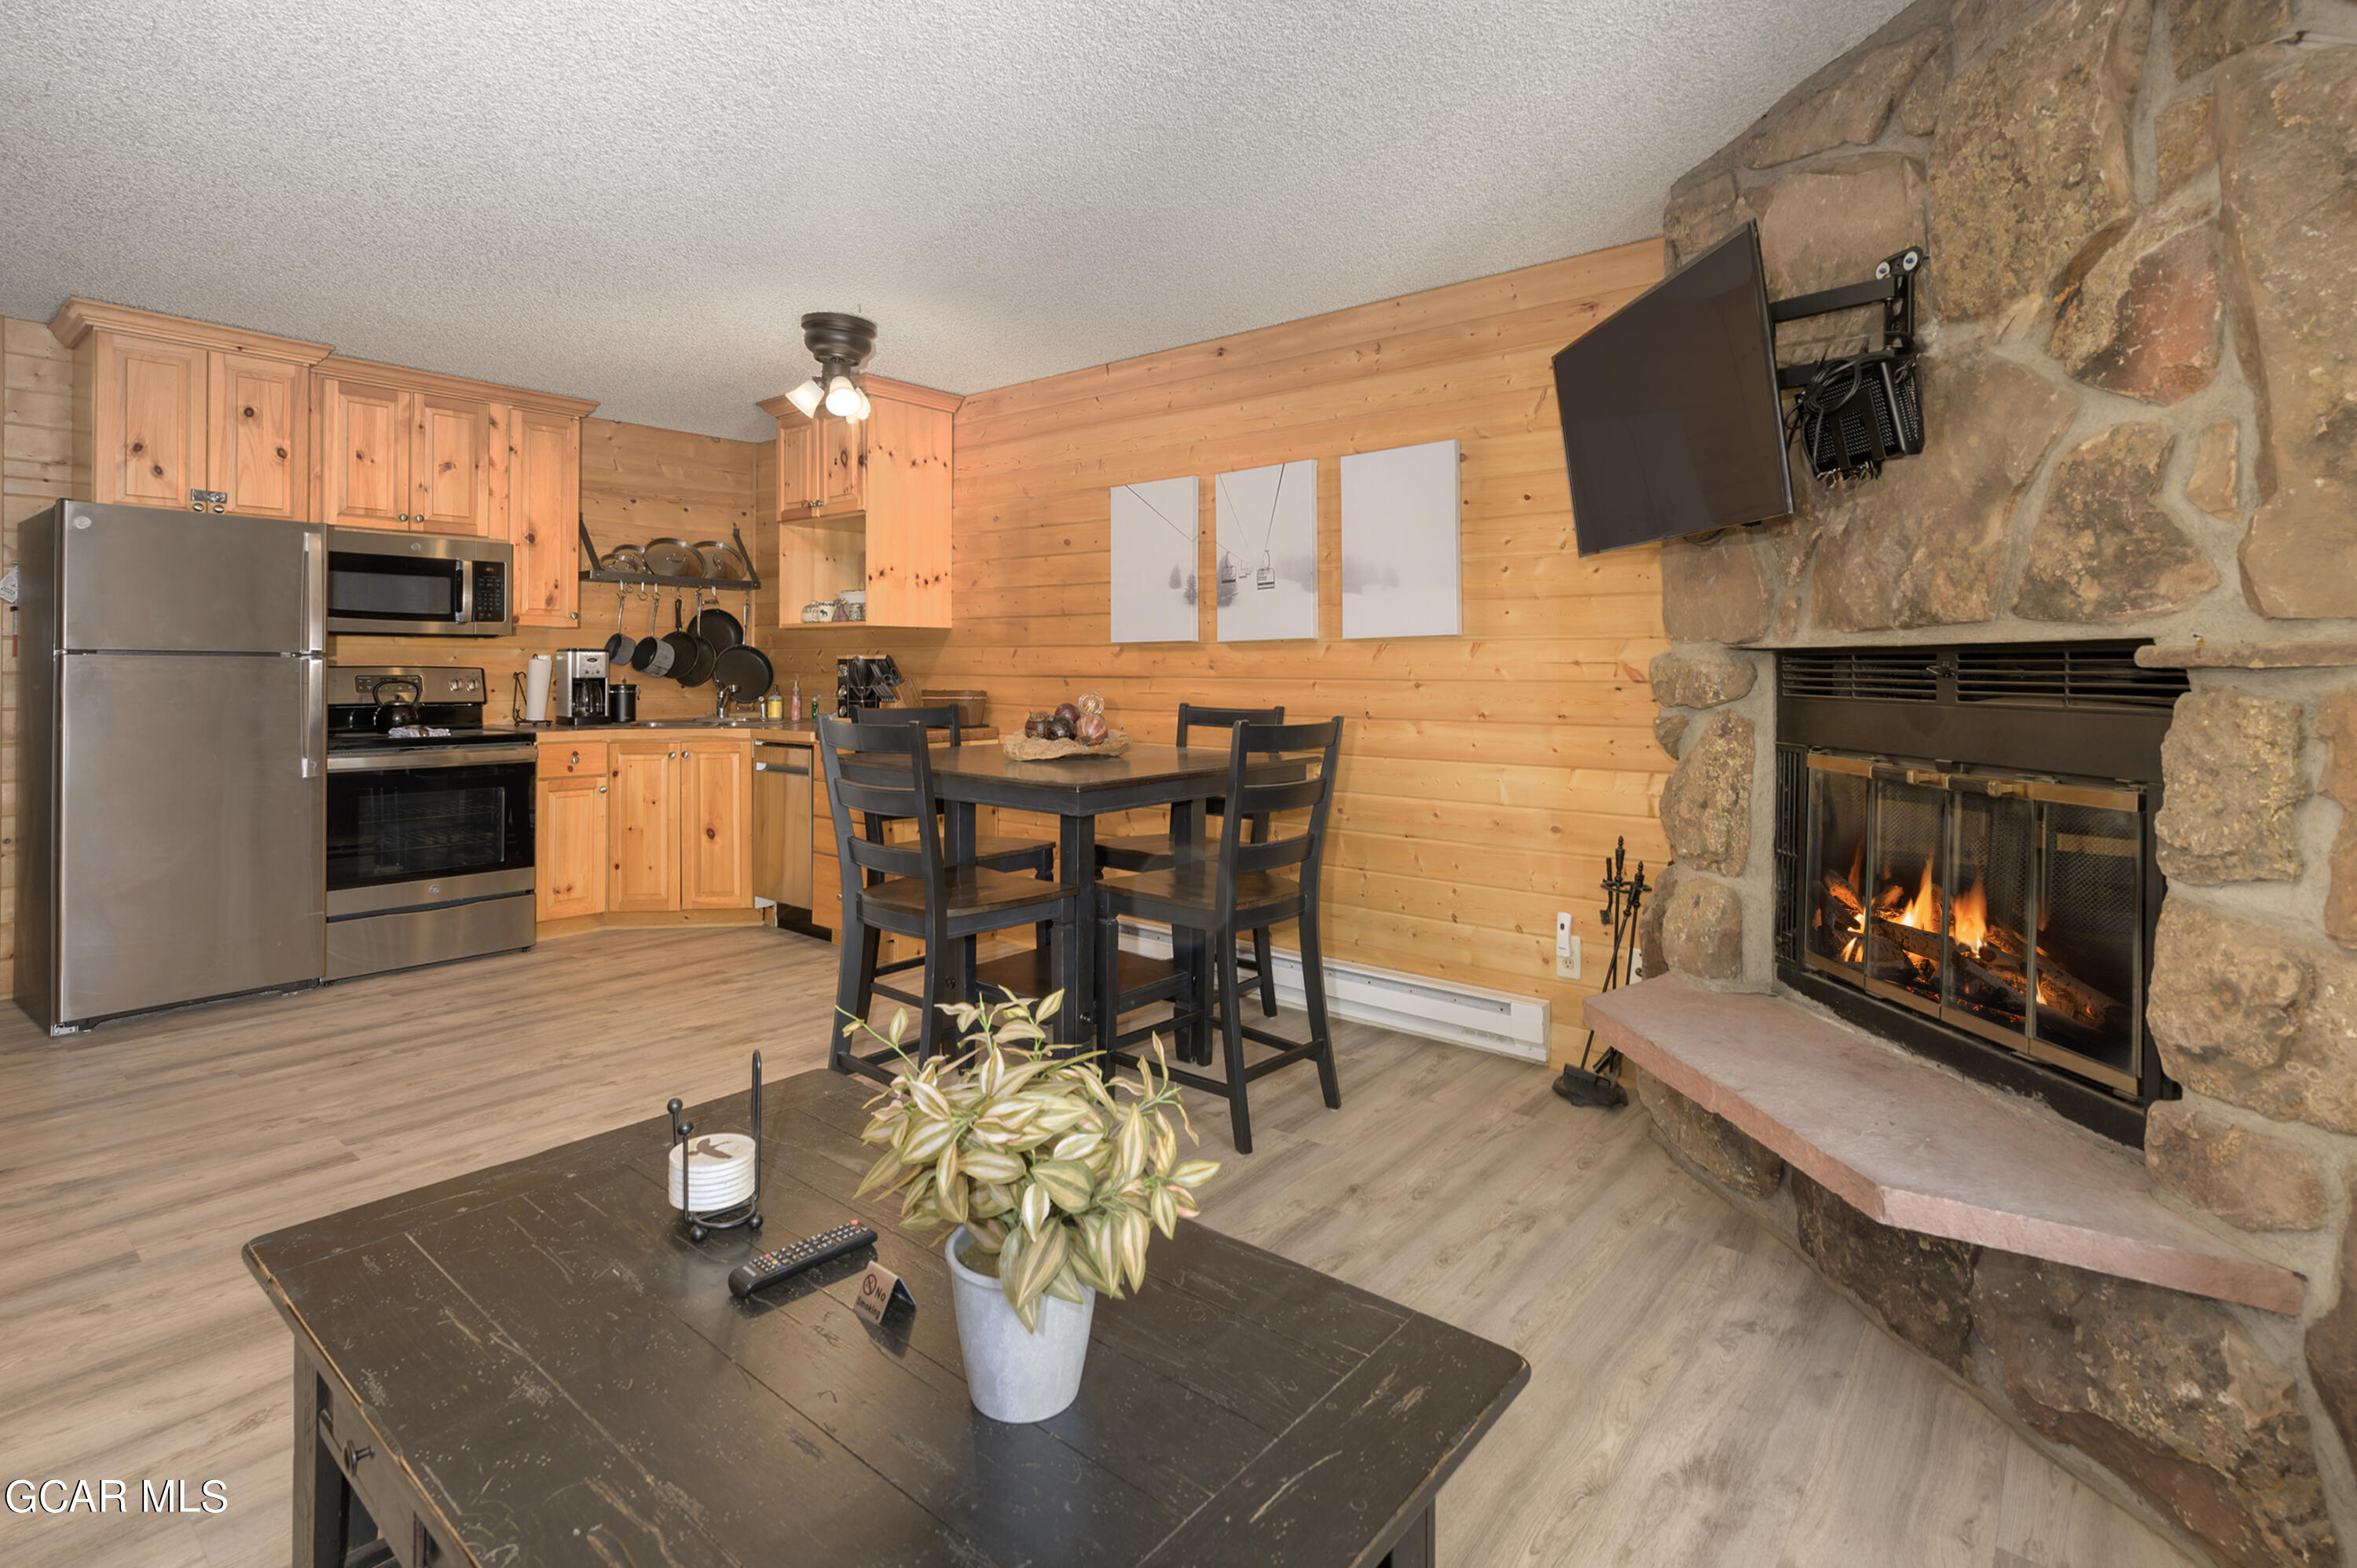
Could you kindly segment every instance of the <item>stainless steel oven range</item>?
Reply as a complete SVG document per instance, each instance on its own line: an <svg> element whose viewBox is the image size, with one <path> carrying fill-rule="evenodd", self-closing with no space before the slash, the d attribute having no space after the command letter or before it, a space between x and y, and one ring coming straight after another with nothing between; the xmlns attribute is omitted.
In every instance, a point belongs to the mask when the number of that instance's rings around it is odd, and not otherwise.
<svg viewBox="0 0 2357 1568"><path fill-rule="evenodd" d="M536 768L533 732L482 726L485 673L479 668L333 665L327 671L326 980L333 981L530 946L534 939L533 796Z"/></svg>

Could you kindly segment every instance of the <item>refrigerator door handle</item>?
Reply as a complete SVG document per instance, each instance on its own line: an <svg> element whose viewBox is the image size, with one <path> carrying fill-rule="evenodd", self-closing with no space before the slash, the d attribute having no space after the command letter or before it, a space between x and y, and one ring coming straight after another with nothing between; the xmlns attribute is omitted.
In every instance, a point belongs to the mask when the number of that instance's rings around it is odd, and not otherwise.
<svg viewBox="0 0 2357 1568"><path fill-rule="evenodd" d="M323 528L316 525L307 529L303 536L304 580L305 653L324 654L328 607L328 564Z"/></svg>
<svg viewBox="0 0 2357 1568"><path fill-rule="evenodd" d="M324 777L325 746L325 714L323 671L324 659L315 656L305 658L302 685L301 778L309 779Z"/></svg>

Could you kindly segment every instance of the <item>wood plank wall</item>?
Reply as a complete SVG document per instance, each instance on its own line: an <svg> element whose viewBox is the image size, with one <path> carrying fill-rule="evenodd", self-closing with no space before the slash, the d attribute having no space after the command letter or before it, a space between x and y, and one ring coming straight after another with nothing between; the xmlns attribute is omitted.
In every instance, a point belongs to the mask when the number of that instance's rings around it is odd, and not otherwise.
<svg viewBox="0 0 2357 1568"><path fill-rule="evenodd" d="M1602 972L1609 936L1597 920L1603 857L1624 834L1632 858L1664 859L1654 805L1671 763L1653 742L1646 662L1663 647L1655 552L1577 557L1548 360L1555 350L1660 277L1661 246L1652 241L968 397L955 419L954 630L908 634L842 628L765 631L782 668L831 685L837 653L889 650L918 686L984 688L1000 726L1089 686L1103 691L1117 725L1167 742L1179 700L1286 707L1292 718L1341 714L1348 721L1326 892L1329 956L1551 1000L1555 1051L1577 1050L1577 1004ZM1322 634L1316 639L1222 646L1207 601L1197 644L1109 644L1109 488L1191 473L1200 478L1200 578L1213 580L1211 475L1305 456L1318 459ZM1450 437L1462 443L1464 637L1348 642L1339 638L1339 456ZM1554 979L1554 920L1569 908L1587 949L1584 982Z"/></svg>

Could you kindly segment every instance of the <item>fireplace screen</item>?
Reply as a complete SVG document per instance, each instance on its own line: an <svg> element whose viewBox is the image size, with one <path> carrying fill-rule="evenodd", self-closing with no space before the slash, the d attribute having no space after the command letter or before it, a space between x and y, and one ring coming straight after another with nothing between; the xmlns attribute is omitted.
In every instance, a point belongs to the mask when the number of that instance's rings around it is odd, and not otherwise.
<svg viewBox="0 0 2357 1568"><path fill-rule="evenodd" d="M2131 1094L2138 1089L2147 831L2145 793L2134 786L2086 787L1994 771L1944 772L1815 751L1807 757L1804 944L1806 965L2041 1060Z"/></svg>

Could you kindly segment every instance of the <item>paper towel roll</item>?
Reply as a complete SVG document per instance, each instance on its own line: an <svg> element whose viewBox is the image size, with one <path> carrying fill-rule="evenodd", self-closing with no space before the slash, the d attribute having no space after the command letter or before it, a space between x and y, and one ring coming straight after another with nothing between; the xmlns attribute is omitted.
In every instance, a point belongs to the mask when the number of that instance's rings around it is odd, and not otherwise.
<svg viewBox="0 0 2357 1568"><path fill-rule="evenodd" d="M526 674L525 721L531 723L543 723L547 720L549 693L552 677L553 662L551 656L546 654L534 654L528 659Z"/></svg>

